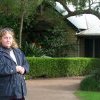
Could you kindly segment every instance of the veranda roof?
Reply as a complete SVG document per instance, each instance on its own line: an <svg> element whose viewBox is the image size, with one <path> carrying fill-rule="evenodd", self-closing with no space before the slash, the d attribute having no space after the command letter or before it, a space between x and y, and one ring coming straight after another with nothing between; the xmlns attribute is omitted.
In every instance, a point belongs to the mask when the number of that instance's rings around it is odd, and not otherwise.
<svg viewBox="0 0 100 100"><path fill-rule="evenodd" d="M87 29L78 33L75 34L78 36L100 36L100 26L96 27L98 26L95 27L94 25L94 27Z"/></svg>
<svg viewBox="0 0 100 100"><path fill-rule="evenodd" d="M70 22L80 30L81 29L88 29L95 26L96 27L100 26L100 19L96 16L92 14L81 14L83 15L72 16L67 18Z"/></svg>

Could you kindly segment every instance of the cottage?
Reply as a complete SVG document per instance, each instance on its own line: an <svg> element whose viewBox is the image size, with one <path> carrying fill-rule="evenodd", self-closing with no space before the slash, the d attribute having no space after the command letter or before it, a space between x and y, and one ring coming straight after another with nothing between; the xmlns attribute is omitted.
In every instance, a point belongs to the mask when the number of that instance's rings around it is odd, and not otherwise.
<svg viewBox="0 0 100 100"><path fill-rule="evenodd" d="M95 26L91 28L84 31L78 32L80 33L76 33L76 34L78 41L79 46L78 47L78 52L79 56L86 57L100 57L100 27L98 27L100 26L96 27Z"/></svg>
<svg viewBox="0 0 100 100"><path fill-rule="evenodd" d="M76 32L77 44L77 56L84 57L100 57L100 20L95 16L91 14L86 14L78 16L73 16L67 19L78 29L78 32Z"/></svg>

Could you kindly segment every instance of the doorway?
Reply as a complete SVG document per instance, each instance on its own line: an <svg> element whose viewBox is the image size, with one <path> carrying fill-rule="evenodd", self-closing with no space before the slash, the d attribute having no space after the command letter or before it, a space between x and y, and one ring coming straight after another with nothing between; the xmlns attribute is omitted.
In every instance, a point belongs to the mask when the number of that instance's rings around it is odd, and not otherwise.
<svg viewBox="0 0 100 100"><path fill-rule="evenodd" d="M85 54L85 57L100 57L100 38L93 38L95 39L89 38L91 39L86 38L84 42L85 42L85 52L84 50Z"/></svg>

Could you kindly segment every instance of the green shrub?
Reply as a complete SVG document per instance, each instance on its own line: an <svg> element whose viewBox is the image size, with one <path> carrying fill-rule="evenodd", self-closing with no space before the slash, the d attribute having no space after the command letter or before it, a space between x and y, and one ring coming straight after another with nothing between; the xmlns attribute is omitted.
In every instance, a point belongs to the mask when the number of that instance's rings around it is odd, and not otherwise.
<svg viewBox="0 0 100 100"><path fill-rule="evenodd" d="M95 79L95 77L93 76L89 76L84 79L82 81L80 85L80 89L86 91L100 91L100 81Z"/></svg>
<svg viewBox="0 0 100 100"><path fill-rule="evenodd" d="M35 57L30 57L26 58L28 59L30 66L30 71L28 75L28 77L32 78L43 77L59 77L74 76L81 76L90 74L90 72L91 72L99 66L100 66L100 59L86 58L52 58L46 57L48 58L43 57L45 58Z"/></svg>
<svg viewBox="0 0 100 100"><path fill-rule="evenodd" d="M82 90L91 91L100 91L100 70L99 66L96 68L91 72L89 77L87 77L83 80L82 81L80 85L80 89Z"/></svg>
<svg viewBox="0 0 100 100"><path fill-rule="evenodd" d="M22 49L23 50L25 55L27 56L34 57L39 57L44 55L43 51L41 47L36 46L36 44L28 44L27 42L25 43L24 44L24 45Z"/></svg>
<svg viewBox="0 0 100 100"><path fill-rule="evenodd" d="M96 80L100 81L100 67L96 67L98 68L95 68L95 70L93 70L91 74Z"/></svg>

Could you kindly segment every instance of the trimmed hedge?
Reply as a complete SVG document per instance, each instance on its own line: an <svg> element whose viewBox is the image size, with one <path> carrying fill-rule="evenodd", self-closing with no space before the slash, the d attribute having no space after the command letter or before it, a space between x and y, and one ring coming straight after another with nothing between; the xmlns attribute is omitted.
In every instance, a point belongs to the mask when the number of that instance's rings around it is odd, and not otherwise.
<svg viewBox="0 0 100 100"><path fill-rule="evenodd" d="M28 78L32 78L45 77L43 78L48 77L59 77L74 76L81 76L89 74L90 72L99 66L100 66L100 59L92 58L47 58L27 57L28 62L29 60L30 67L30 71L28 75L27 76Z"/></svg>

